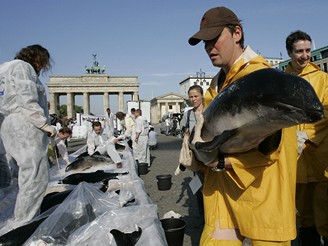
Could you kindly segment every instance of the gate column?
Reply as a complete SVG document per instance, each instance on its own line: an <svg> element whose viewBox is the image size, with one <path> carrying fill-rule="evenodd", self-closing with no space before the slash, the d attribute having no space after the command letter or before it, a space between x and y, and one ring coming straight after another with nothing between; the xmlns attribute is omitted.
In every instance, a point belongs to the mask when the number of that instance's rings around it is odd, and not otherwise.
<svg viewBox="0 0 328 246"><path fill-rule="evenodd" d="M104 112L106 112L106 109L109 108L109 93L107 92L105 92L103 96L104 108Z"/></svg>
<svg viewBox="0 0 328 246"><path fill-rule="evenodd" d="M83 95L83 110L84 114L90 114L90 106L89 97L89 93L84 92Z"/></svg>

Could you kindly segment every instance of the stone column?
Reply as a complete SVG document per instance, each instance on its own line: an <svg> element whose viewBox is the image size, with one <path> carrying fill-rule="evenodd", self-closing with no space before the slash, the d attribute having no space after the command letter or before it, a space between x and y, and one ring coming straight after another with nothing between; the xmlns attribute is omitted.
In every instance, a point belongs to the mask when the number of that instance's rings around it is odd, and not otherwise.
<svg viewBox="0 0 328 246"><path fill-rule="evenodd" d="M118 101L118 110L123 112L124 110L124 96L123 92L119 92Z"/></svg>
<svg viewBox="0 0 328 246"><path fill-rule="evenodd" d="M73 116L73 112L74 102L73 97L75 96L71 93L67 93L67 116L68 118L72 118Z"/></svg>
<svg viewBox="0 0 328 246"><path fill-rule="evenodd" d="M135 91L132 95L132 100L134 101L138 101L139 100L139 96L137 91Z"/></svg>
<svg viewBox="0 0 328 246"><path fill-rule="evenodd" d="M158 121L157 120L158 124L161 119L161 107L160 103L157 102L157 111L156 109L157 115L156 116L158 117L156 117Z"/></svg>
<svg viewBox="0 0 328 246"><path fill-rule="evenodd" d="M60 100L59 99L60 95L56 93L55 94L55 112L58 117L60 113Z"/></svg>
<svg viewBox="0 0 328 246"><path fill-rule="evenodd" d="M104 112L106 112L106 109L109 108L109 93L108 92L104 92L103 98Z"/></svg>
<svg viewBox="0 0 328 246"><path fill-rule="evenodd" d="M180 113L180 111L179 102L176 102L176 112L179 113Z"/></svg>
<svg viewBox="0 0 328 246"><path fill-rule="evenodd" d="M165 110L166 110L165 114L167 114L169 111L168 102L165 102Z"/></svg>
<svg viewBox="0 0 328 246"><path fill-rule="evenodd" d="M49 93L49 100L50 106L49 113L51 114L55 114L56 112L56 106L57 108L55 97L56 94L54 93Z"/></svg>
<svg viewBox="0 0 328 246"><path fill-rule="evenodd" d="M89 93L85 92L84 94L83 92L83 113L86 114L90 114L90 108L89 97Z"/></svg>

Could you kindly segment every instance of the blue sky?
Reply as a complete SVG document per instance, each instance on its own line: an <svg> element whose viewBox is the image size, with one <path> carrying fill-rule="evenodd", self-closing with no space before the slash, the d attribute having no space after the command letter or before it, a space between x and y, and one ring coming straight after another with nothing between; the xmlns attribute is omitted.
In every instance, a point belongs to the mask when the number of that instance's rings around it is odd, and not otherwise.
<svg viewBox="0 0 328 246"><path fill-rule="evenodd" d="M179 92L179 82L190 75L194 75L199 69L212 76L217 73L218 68L213 67L205 52L202 44L193 47L188 44L187 39L198 30L201 17L207 9L218 6L225 6L233 10L242 21L245 33L245 43L266 57L280 57L280 51L284 59L288 58L285 49L285 38L292 31L299 29L308 33L314 41L316 49L328 45L328 35L326 21L326 15L328 8L328 0L323 0L301 1L302 0L274 1L252 0L247 1L229 0L214 1L208 0L91 0L3 0L1 4L0 25L0 63L10 60L14 57L16 52L27 45L39 43L49 50L54 61L53 69L48 75L52 76L71 75L78 76L83 74L85 65L91 67L93 60L92 54L97 54L97 60L101 66L106 65L106 74L116 76L138 76L140 99L147 100L171 92ZM91 113L102 114L103 109L101 96L91 96ZM110 100L112 111L117 112L117 98L111 96ZM75 100L78 105L82 105L82 100L79 95ZM49 77L41 77L45 85L49 82ZM66 97L61 97L62 103L66 103Z"/></svg>

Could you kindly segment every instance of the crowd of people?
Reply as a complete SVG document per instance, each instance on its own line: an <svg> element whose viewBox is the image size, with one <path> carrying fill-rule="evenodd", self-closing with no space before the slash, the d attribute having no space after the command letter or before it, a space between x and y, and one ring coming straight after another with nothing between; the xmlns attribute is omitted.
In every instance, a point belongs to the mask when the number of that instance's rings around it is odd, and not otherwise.
<svg viewBox="0 0 328 246"><path fill-rule="evenodd" d="M127 115L123 112L120 111L116 113L116 118L118 119L122 129L118 138L127 140L131 148L132 148L135 159L138 163L147 163L150 167L150 144L153 150L153 146L157 146L157 135L150 134L148 133L154 130L153 126L150 126L146 118L142 116L142 110L138 109L132 108L129 115Z"/></svg>
<svg viewBox="0 0 328 246"><path fill-rule="evenodd" d="M181 119L181 114L176 114L179 116L173 116L167 115L167 116L164 121L165 127L165 132L164 132L166 136L172 135L173 136L181 136L181 129L180 125Z"/></svg>
<svg viewBox="0 0 328 246"><path fill-rule="evenodd" d="M122 161L120 156L116 149L116 144L122 143L122 140L126 141L132 149L135 157L135 160L140 163L147 163L150 167L150 154L149 149L157 149L157 137L158 135L154 129L142 115L142 110L133 108L128 116L123 112L119 111L115 114L107 107L104 117L95 117L83 120L82 125L87 126L87 152L80 154L83 156L87 155L91 156L96 155L107 155L111 158L118 168L122 168ZM67 146L67 138L72 135L71 127L65 126L59 130L58 136L56 139L56 149L58 154L57 157L64 159L68 165L70 162L67 157L67 149L65 145ZM69 132L69 136L65 138L60 132L62 131ZM51 144L50 146L50 153L54 153Z"/></svg>
<svg viewBox="0 0 328 246"><path fill-rule="evenodd" d="M297 235L299 229L298 241L303 245L319 246L321 239L328 245L328 181L327 173L328 139L328 75L311 62L311 38L307 33L297 30L286 37L286 49L291 60L285 72L292 73L305 79L312 85L324 107L325 118L318 122L281 129L279 146L270 153L262 153L258 148L242 153L218 156L218 160L207 165L191 157L193 173L201 178L202 184L198 201L204 215L204 226L200 245L242 245L244 239L249 237L253 246L272 245L290 245ZM48 152L49 142L66 163L70 164L65 143L73 132L68 125L57 127L50 123L46 94L46 90L38 78L40 74L51 68L51 58L48 50L39 45L31 45L19 51L13 60L0 65L1 90L0 99L1 112L0 117L0 169L1 187L10 185L10 172L7 164L14 161L19 168L18 175L19 190L16 201L13 220L7 225L15 228L31 220L37 215L48 184L49 157ZM257 70L271 67L263 57L244 44L244 31L240 20L233 11L225 7L217 7L208 10L202 17L199 31L189 39L189 44L193 46L202 41L206 52L213 65L221 69L213 79L209 88L204 94L200 86L192 86L187 93L194 107L185 114L180 127L178 119L165 119L166 135L183 127L185 135L183 142L188 142L188 137L193 128L202 126L204 119L202 113L215 97L226 87L237 80ZM141 109L132 109L128 114L119 111L114 115L108 107L103 123L93 120L87 138L87 155L109 155L118 168L122 168L122 160L114 145L123 140L127 141L132 149L136 162L150 164L150 148L157 148L156 133L143 116ZM119 124L114 124L114 116L119 120Z"/></svg>
<svg viewBox="0 0 328 246"><path fill-rule="evenodd" d="M150 167L150 154L149 149L157 149L157 137L158 135L154 129L142 115L142 111L139 109L132 108L130 114L126 115L124 112L118 111L115 115L110 108L107 108L104 117L83 117L81 125L87 127L87 151L81 155L108 155L120 169L122 166L122 162L121 158L116 150L115 146L123 140L127 141L129 145L134 151L136 161L143 163L147 163ZM70 120L66 121L67 124L62 127L62 122L59 118L57 121L52 120L52 124L59 130L56 139L56 144L49 145L48 155L50 158L51 163L55 164L54 157L65 160L67 164L70 164L67 151L68 140L72 135L72 128L77 125L77 121ZM70 133L65 135L61 134L61 132Z"/></svg>

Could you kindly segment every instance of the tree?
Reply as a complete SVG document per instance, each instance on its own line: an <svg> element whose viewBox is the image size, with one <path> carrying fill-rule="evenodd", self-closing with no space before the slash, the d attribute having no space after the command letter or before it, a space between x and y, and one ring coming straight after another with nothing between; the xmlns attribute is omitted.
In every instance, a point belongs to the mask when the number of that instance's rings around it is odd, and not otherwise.
<svg viewBox="0 0 328 246"><path fill-rule="evenodd" d="M60 116L62 117L67 116L67 106L66 104L62 104L60 107ZM81 106L75 105L74 104L73 115L76 113L83 113L83 108Z"/></svg>

